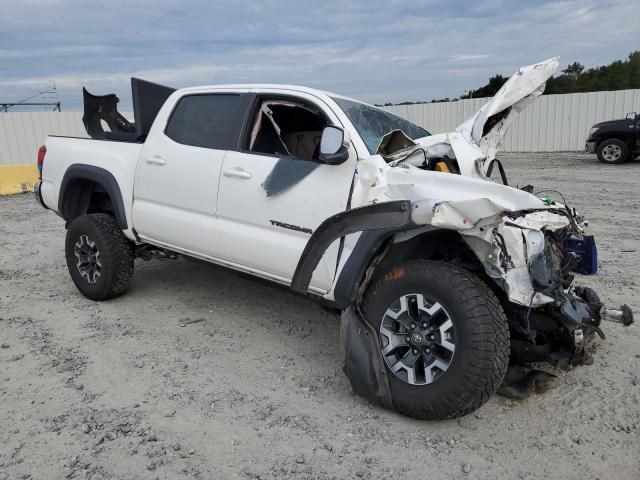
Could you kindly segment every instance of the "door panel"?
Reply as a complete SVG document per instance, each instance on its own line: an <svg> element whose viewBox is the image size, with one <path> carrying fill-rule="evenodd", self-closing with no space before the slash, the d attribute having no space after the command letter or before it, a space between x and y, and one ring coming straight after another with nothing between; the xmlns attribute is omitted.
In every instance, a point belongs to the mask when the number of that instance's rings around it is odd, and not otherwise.
<svg viewBox="0 0 640 480"><path fill-rule="evenodd" d="M225 157L221 179L217 221L214 228L216 238L224 259L291 280L301 254L313 231L328 217L345 210L355 166L355 153L345 164L334 166L320 165L300 181L287 190L269 197L263 184L278 163L279 157L231 151ZM328 249L312 278L311 287L329 291L335 273L338 251L338 241ZM241 172L249 174L242 177L226 173Z"/></svg>
<svg viewBox="0 0 640 480"><path fill-rule="evenodd" d="M135 193L133 215L136 231L143 237L187 249L209 254L215 249L211 242L211 233L215 216L218 186L218 181L226 150L218 150L182 145L161 134L155 137L145 146L136 176ZM155 163L160 159L162 164Z"/></svg>
<svg viewBox="0 0 640 480"><path fill-rule="evenodd" d="M248 101L247 95L227 92L185 95L176 102L173 111L169 113L163 106L146 141L137 167L134 191L133 218L136 231L143 239L154 240L177 247L212 256L219 254L212 232L216 211L219 179L225 156L229 148L237 148L242 121L246 112Z"/></svg>

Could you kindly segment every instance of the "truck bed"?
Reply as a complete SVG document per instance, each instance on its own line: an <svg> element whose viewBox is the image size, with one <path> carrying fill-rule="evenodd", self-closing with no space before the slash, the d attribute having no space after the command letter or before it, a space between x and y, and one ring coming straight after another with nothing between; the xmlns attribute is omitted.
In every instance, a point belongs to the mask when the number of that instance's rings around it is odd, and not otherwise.
<svg viewBox="0 0 640 480"><path fill-rule="evenodd" d="M131 207L136 165L142 151L143 143L132 142L96 140L88 138L57 136L48 136L45 145L47 150L46 159L43 165L41 192L42 198L47 207L58 212L59 190L63 182L64 176L71 165L88 165L101 170L114 177L120 188L125 207L128 211Z"/></svg>

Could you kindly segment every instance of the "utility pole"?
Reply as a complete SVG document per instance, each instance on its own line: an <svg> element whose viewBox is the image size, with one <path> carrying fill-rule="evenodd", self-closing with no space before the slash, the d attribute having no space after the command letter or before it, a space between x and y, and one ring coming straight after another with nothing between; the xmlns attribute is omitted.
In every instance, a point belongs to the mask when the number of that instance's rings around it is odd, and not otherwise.
<svg viewBox="0 0 640 480"><path fill-rule="evenodd" d="M18 106L18 107L25 106L41 106L48 110L61 112L61 103L57 95L57 90L55 81L52 81L50 85L43 89L37 89L35 94L21 100L14 102L4 102L0 103L0 112L8 113L10 108ZM33 99L40 100L45 100L43 101L29 102Z"/></svg>

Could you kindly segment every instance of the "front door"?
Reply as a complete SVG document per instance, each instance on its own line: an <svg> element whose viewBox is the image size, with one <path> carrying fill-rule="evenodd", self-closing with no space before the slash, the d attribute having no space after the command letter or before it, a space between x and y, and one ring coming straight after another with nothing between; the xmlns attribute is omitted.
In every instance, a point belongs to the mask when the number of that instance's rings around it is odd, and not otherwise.
<svg viewBox="0 0 640 480"><path fill-rule="evenodd" d="M256 98L244 140L239 151L229 151L225 158L220 179L220 191L216 226L224 259L262 273L289 284L303 250L312 233L325 219L346 209L357 156L352 148L349 160L340 165L324 165L316 162L322 128L328 124L341 125L332 112L318 100L303 94L294 98L262 94ZM339 245L337 240L327 251L313 276L311 287L323 291L329 291L335 274Z"/></svg>
<svg viewBox="0 0 640 480"><path fill-rule="evenodd" d="M218 253L212 233L218 196L218 183L224 159L229 148L237 148L240 129L248 100L246 95L234 93L187 94L178 100L172 112L161 111L146 141L137 169L134 188L133 218L135 229L141 238L181 249L214 256Z"/></svg>

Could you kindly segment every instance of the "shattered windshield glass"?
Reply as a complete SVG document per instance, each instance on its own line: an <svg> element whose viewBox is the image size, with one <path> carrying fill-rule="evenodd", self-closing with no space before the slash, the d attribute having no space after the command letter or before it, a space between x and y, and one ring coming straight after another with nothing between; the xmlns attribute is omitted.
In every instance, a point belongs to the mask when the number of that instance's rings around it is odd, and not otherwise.
<svg viewBox="0 0 640 480"><path fill-rule="evenodd" d="M381 109L357 102L341 98L331 97L340 107L345 113L354 126L365 143L370 154L375 154L383 136L393 130L401 129L408 137L414 140L420 138L431 135L430 133L422 128L402 118L385 111Z"/></svg>

